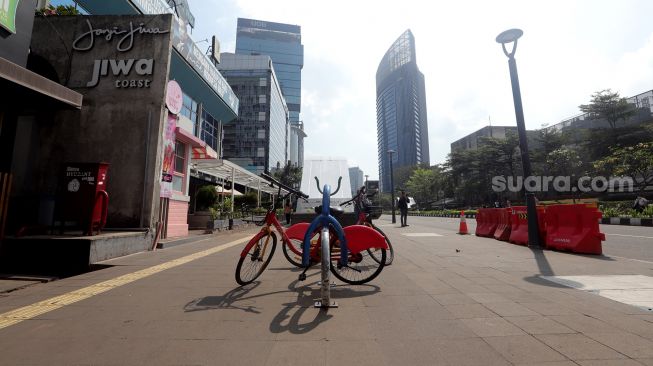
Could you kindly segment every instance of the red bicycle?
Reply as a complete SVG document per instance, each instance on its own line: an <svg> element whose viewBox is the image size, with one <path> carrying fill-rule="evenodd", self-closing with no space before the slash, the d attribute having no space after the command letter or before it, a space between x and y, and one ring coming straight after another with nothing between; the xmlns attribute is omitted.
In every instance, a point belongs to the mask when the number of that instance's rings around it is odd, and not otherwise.
<svg viewBox="0 0 653 366"><path fill-rule="evenodd" d="M301 246L304 234L309 224L296 224L286 230L278 220L276 216L276 204L273 202L262 221L258 225L263 226L259 232L250 240L241 253L235 272L235 278L238 284L245 285L250 283L257 279L266 268L271 260L277 245L277 236L274 229L281 237L284 247L289 246ZM280 183L268 176L263 176L277 185L279 189L278 197L281 197L281 188L285 189L288 193L278 201L282 202L289 198L294 194L305 199L309 197L300 191L288 187Z"/></svg>
<svg viewBox="0 0 653 366"><path fill-rule="evenodd" d="M356 225L363 225L372 228L381 234L384 238L388 247L386 252L385 265L390 265L394 259L394 250L389 238L380 228L373 224L372 219L372 204L370 200L376 193L368 195L366 192L366 187L362 186L358 191L357 195L350 200L339 204L343 207L353 204L355 205L357 216L357 220ZM370 249L372 257L376 260L381 262L381 255L375 249Z"/></svg>
<svg viewBox="0 0 653 366"><path fill-rule="evenodd" d="M298 223L286 229L278 222L276 215L276 207L273 203L268 210L264 219L260 224L265 226L250 240L242 251L234 274L238 285L246 285L256 280L269 265L277 245L277 235L275 231L281 236L284 255L291 264L304 269L302 276L311 265L322 263L322 252L323 248L320 231L312 232L308 267L302 265L303 242L310 223ZM331 262L330 271L341 281L351 284L361 284L371 281L380 273L385 263L387 246L381 235L370 228L357 225L344 228L344 234L347 238L349 248L346 265L341 265L340 242L334 232L326 242L331 252L326 263ZM309 198L305 194L286 186L267 176L263 176L279 187L279 197L281 197L281 188L285 189L288 193L279 200L282 201L294 194L303 199ZM343 211L340 207L331 207L331 212L337 215Z"/></svg>

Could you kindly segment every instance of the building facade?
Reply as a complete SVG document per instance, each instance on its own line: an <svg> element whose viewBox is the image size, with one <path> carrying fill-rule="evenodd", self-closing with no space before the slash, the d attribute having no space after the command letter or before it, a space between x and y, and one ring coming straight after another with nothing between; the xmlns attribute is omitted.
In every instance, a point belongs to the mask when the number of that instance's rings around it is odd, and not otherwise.
<svg viewBox="0 0 653 366"><path fill-rule="evenodd" d="M381 190L389 193L390 185L390 156L393 168L415 165L423 163L430 163L424 77L417 67L416 61L415 40L410 30L407 30L395 41L386 53L380 63L376 75L376 92L378 155ZM396 151L389 155L389 150Z"/></svg>
<svg viewBox="0 0 653 366"><path fill-rule="evenodd" d="M303 46L301 42L301 26L250 19L239 18L237 22L236 54L251 55L268 55L271 59L283 94L289 111L289 119L292 126L297 128L291 129L291 151L297 151L297 154L291 154L291 163L303 165L303 141L305 134L303 128L300 124L301 98L301 71L303 67Z"/></svg>
<svg viewBox="0 0 653 366"><path fill-rule="evenodd" d="M451 144L451 152L463 150L476 150L479 145L479 140L484 137L502 139L506 138L506 134L511 133L517 134L517 126L486 126L452 143Z"/></svg>
<svg viewBox="0 0 653 366"><path fill-rule="evenodd" d="M349 170L349 174L351 187L352 197L355 196L359 189L364 185L364 174L362 170L358 167L350 167Z"/></svg>
<svg viewBox="0 0 653 366"><path fill-rule="evenodd" d="M223 156L256 174L260 174L285 165L290 155L290 135L289 112L270 57L266 55L259 55L255 56L223 53L221 59L220 70L240 101L240 108L238 118L233 121L224 124Z"/></svg>

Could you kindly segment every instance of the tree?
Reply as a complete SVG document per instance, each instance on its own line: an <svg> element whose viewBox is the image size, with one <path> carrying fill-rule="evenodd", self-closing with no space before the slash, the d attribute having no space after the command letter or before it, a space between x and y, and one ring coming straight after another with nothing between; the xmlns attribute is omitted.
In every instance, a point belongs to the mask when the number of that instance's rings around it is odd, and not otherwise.
<svg viewBox="0 0 653 366"><path fill-rule="evenodd" d="M554 150L547 155L547 164L551 167L550 174L555 175L565 176L580 175L582 165L582 161L578 152L575 148L566 146Z"/></svg>
<svg viewBox="0 0 653 366"><path fill-rule="evenodd" d="M406 184L406 188L419 204L424 205L435 197L435 186L437 181L435 170L419 168L415 170Z"/></svg>
<svg viewBox="0 0 653 366"><path fill-rule="evenodd" d="M553 151L561 147L564 143L564 139L562 133L555 129L546 128L544 125L543 128L535 132L534 141L535 142L532 152L532 162L536 171L542 176L552 168L547 159L548 155Z"/></svg>
<svg viewBox="0 0 653 366"><path fill-rule="evenodd" d="M302 176L302 167L292 164L289 160L282 169L278 169L274 171L273 176L275 179L288 186L294 188L298 188L301 182Z"/></svg>
<svg viewBox="0 0 653 366"><path fill-rule="evenodd" d="M36 15L42 16L59 15L80 15L80 13L74 5L59 5L55 7L53 5L49 5L42 9L36 11Z"/></svg>
<svg viewBox="0 0 653 366"><path fill-rule="evenodd" d="M625 98L620 97L619 92L614 92L610 89L606 89L592 94L592 98L589 104L578 106L582 111L589 114L591 118L600 119L605 119L609 124L614 133L615 131L618 120L626 120L635 114L636 110L634 106L627 102ZM614 137L616 143L616 133Z"/></svg>
<svg viewBox="0 0 653 366"><path fill-rule="evenodd" d="M653 184L653 141L639 143L633 146L625 147L612 147L610 155L602 159L595 161L593 165L599 174L620 176L625 177L631 177L641 193L645 191L646 187Z"/></svg>

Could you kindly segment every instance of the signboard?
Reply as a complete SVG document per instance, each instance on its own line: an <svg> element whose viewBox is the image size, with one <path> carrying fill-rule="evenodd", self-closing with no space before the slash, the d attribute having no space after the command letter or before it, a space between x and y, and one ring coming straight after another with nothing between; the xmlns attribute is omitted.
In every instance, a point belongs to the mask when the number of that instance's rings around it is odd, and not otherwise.
<svg viewBox="0 0 653 366"><path fill-rule="evenodd" d="M143 37L152 37L162 34L167 34L171 30L154 27L149 27L143 23L134 24L131 20L128 24L118 25L114 24L104 28L94 26L91 21L92 18L86 17L84 29L72 43L72 49L79 52L86 52L92 50L97 43L108 43L115 47L116 55L129 51L134 47L135 39ZM102 78L111 74L116 78L114 83L115 88L149 88L152 81L151 77L154 70L154 60L145 58L137 59L132 58L126 59L115 58L117 59L95 59L91 79L86 83L87 87L96 87ZM135 72L136 77L132 77Z"/></svg>
<svg viewBox="0 0 653 366"><path fill-rule="evenodd" d="M163 149L163 159L162 176L160 184L160 198L171 198L173 189L172 184L175 160L175 145L176 133L175 135L177 116L169 113L164 131L162 151Z"/></svg>
<svg viewBox="0 0 653 366"><path fill-rule="evenodd" d="M215 35L213 36L212 37L212 49L211 56L214 61L218 64L220 63L220 43L217 37Z"/></svg>
<svg viewBox="0 0 653 366"><path fill-rule="evenodd" d="M5 29L12 33L16 34L16 13L19 0L0 0L0 26Z"/></svg>
<svg viewBox="0 0 653 366"><path fill-rule="evenodd" d="M178 83L174 80L170 80L167 85L166 94L166 105L169 112L175 115L179 114L182 108L183 102L183 97L182 90Z"/></svg>
<svg viewBox="0 0 653 366"><path fill-rule="evenodd" d="M228 83L205 54L203 50L198 47L187 32L185 27L176 17L173 21L173 31L172 38L173 46L188 63L207 83L223 100L232 110L236 114L238 114L238 99Z"/></svg>

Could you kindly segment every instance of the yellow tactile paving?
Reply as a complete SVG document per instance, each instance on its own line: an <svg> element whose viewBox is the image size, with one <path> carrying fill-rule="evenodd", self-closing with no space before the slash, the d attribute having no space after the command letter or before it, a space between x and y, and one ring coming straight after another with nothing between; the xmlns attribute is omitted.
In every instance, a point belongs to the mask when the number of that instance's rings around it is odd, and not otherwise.
<svg viewBox="0 0 653 366"><path fill-rule="evenodd" d="M246 237L206 250L141 270L114 278L106 281L83 288L20 308L4 313L0 314L0 330L23 321L28 320L49 312L91 297L121 286L177 266L196 260L246 242L250 237Z"/></svg>

